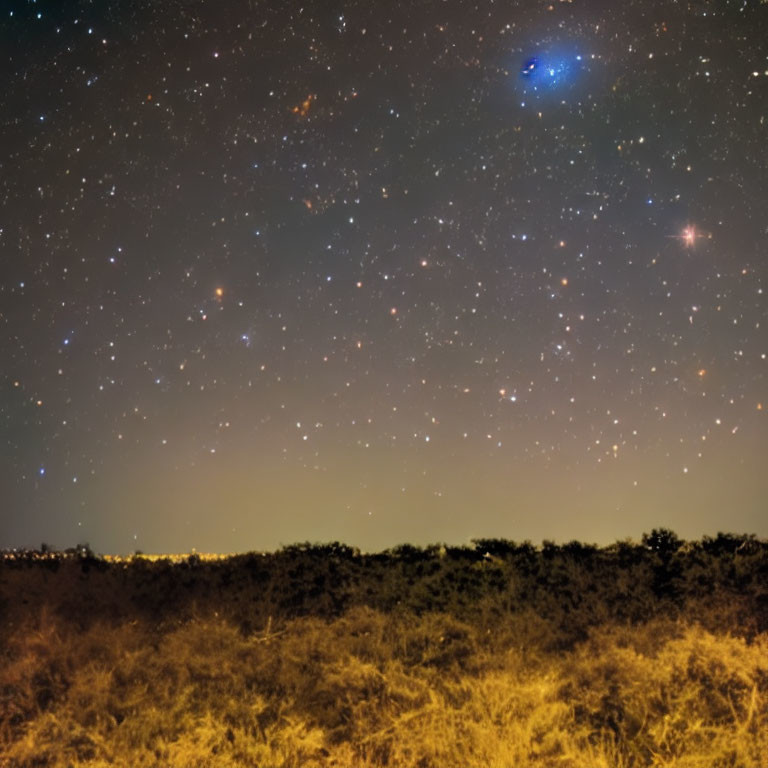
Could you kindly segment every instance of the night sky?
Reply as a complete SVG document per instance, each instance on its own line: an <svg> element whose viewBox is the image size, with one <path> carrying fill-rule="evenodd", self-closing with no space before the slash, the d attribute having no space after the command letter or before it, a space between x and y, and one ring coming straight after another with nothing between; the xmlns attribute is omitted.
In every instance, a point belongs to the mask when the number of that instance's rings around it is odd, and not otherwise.
<svg viewBox="0 0 768 768"><path fill-rule="evenodd" d="M467 542L472 536L612 542L663 525L690 539L722 530L768 535L768 261L768 4L754 1L384 2L15 0L1 5L0 50L4 73L0 107L0 547L89 544L100 552L245 551L304 541L340 540L371 551L403 542Z"/></svg>

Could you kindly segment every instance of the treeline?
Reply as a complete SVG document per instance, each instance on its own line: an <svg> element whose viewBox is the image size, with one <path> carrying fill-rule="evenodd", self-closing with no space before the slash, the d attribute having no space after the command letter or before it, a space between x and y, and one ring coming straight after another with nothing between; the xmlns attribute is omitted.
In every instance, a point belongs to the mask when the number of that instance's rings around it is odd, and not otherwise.
<svg viewBox="0 0 768 768"><path fill-rule="evenodd" d="M362 605L386 613L440 612L487 627L504 615L530 613L551 625L550 643L566 647L585 638L589 628L608 621L641 622L656 616L677 616L693 611L711 629L738 626L742 632L755 633L768 629L768 542L752 536L725 534L685 543L669 530L655 529L639 542L622 541L603 548L574 541L561 545L545 541L541 547L499 539L476 539L471 546L402 546L370 555L340 543L291 545L273 553L249 553L209 562L194 554L180 561L152 561L138 555L123 562L109 562L82 545L68 552L15 552L0 560L0 607L10 622L33 606L41 604L83 626L98 618L140 617L150 621L179 620L198 615L216 615L234 622L247 634L268 622L304 616L333 618Z"/></svg>

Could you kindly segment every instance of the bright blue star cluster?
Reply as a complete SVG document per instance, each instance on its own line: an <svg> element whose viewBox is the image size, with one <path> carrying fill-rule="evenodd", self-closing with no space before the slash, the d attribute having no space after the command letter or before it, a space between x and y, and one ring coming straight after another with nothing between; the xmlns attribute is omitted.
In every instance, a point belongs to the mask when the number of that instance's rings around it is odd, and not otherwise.
<svg viewBox="0 0 768 768"><path fill-rule="evenodd" d="M578 55L567 56L546 54L541 54L527 57L523 62L520 69L520 77L524 83L526 92L534 92L551 90L570 82L580 67L582 56Z"/></svg>

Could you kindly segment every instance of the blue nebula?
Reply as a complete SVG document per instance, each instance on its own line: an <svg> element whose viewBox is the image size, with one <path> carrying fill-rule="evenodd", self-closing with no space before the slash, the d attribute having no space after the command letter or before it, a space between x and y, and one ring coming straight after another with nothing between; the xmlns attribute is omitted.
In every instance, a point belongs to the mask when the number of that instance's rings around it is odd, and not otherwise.
<svg viewBox="0 0 768 768"><path fill-rule="evenodd" d="M540 54L524 59L520 69L520 78L525 84L525 92L538 92L554 90L571 82L575 73L581 68L582 55L574 55L570 56L550 54Z"/></svg>

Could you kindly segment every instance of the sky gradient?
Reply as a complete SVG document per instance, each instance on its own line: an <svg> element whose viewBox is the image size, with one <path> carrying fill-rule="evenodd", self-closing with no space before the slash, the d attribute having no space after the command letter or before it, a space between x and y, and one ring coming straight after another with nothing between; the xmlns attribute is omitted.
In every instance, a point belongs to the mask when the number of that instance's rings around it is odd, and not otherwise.
<svg viewBox="0 0 768 768"><path fill-rule="evenodd" d="M755 2L385 2L39 2L4 3L0 41L6 75L0 106L0 547L89 544L99 552L244 551L300 541L340 540L372 551L403 542L466 542L471 536L609 542L665 525L688 539L722 530L768 535L767 308L768 148L768 4Z"/></svg>

